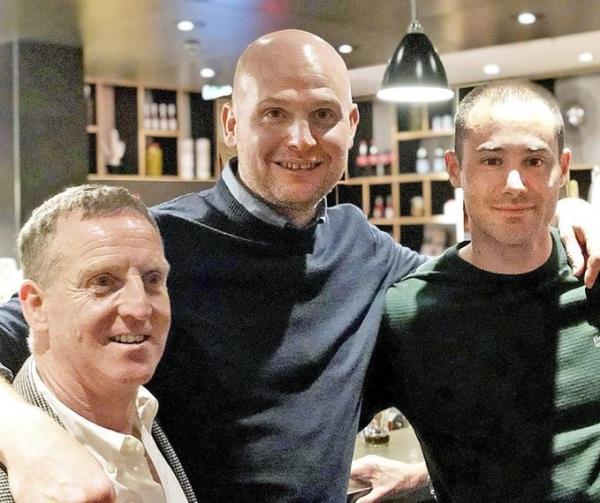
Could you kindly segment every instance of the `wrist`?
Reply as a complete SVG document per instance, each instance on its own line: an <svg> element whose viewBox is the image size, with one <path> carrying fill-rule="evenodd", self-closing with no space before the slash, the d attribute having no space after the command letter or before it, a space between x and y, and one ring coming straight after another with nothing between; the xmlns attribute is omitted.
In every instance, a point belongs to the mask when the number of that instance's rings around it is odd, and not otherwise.
<svg viewBox="0 0 600 503"><path fill-rule="evenodd" d="M425 461L420 463L415 463L413 466L413 475L412 473L413 487L416 488L427 487L430 483L430 478Z"/></svg>

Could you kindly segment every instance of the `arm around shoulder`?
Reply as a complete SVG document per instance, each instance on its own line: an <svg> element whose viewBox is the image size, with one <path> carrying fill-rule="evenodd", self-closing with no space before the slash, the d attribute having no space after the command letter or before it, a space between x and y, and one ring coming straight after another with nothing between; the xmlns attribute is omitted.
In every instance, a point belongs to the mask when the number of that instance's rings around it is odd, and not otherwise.
<svg viewBox="0 0 600 503"><path fill-rule="evenodd" d="M592 288L600 276L600 225L598 225L598 207L594 208L587 202L577 198L565 198L558 201L557 209L558 225L561 237L565 246L569 260L575 275L579 276L583 275L584 282L587 288Z"/></svg>
<svg viewBox="0 0 600 503"><path fill-rule="evenodd" d="M6 380L0 377L0 457L0 461L6 466L9 476L9 485L15 501L31 503L51 501L59 501L69 503L89 502L106 503L115 502L115 497L111 482L95 459L67 432L41 410L25 402L12 388Z"/></svg>
<svg viewBox="0 0 600 503"><path fill-rule="evenodd" d="M6 302L0 305L0 376L4 375L8 377L8 371L16 374L25 360L29 355L29 351L27 343L27 339L29 332L28 326L23 316L20 303L17 297L15 296Z"/></svg>

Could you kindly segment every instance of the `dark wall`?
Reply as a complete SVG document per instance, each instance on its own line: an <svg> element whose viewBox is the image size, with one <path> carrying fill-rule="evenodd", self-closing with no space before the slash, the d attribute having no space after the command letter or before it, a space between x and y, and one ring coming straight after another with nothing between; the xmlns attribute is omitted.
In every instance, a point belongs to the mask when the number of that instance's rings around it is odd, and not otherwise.
<svg viewBox="0 0 600 503"><path fill-rule="evenodd" d="M19 41L19 91L21 210L21 225L30 215L32 210L47 198L68 186L85 183L87 174L87 138L85 130L86 113L83 92L83 61L81 48L26 41Z"/></svg>
<svg viewBox="0 0 600 503"><path fill-rule="evenodd" d="M78 48L28 41L18 41L0 45L0 154L0 256L15 256L15 241L18 230L29 217L33 209L46 199L68 186L85 183L87 170L87 139L85 129L85 106L83 94L83 65L82 50Z"/></svg>
<svg viewBox="0 0 600 503"><path fill-rule="evenodd" d="M15 213L15 186L13 140L14 142L13 122L13 44L0 45L0 96L0 256L14 256L15 252L14 244L17 231L17 221Z"/></svg>

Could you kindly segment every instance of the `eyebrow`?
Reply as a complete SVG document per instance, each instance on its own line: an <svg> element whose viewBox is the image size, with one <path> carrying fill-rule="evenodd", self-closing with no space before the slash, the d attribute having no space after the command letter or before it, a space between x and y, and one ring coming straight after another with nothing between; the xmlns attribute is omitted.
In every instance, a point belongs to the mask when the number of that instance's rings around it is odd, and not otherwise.
<svg viewBox="0 0 600 503"><path fill-rule="evenodd" d="M507 148L493 145L495 144L484 143L476 148L476 152L504 152ZM525 150L531 153L551 152L550 148L546 146L538 147L530 146L520 150Z"/></svg>
<svg viewBox="0 0 600 503"><path fill-rule="evenodd" d="M270 105L283 106L289 104L291 100L283 98L269 97L258 102L258 107L262 107ZM310 105L321 107L328 106L334 108L341 108L341 105L339 101L332 99L317 99Z"/></svg>

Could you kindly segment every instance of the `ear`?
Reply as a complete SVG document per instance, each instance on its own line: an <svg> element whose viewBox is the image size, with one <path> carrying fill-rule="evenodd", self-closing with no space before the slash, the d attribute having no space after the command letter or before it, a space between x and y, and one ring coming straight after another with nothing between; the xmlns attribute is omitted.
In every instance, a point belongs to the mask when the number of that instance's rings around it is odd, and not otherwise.
<svg viewBox="0 0 600 503"><path fill-rule="evenodd" d="M225 103L222 108L221 115L221 120L225 144L231 148L235 148L237 143L236 140L236 134L235 129L236 123L236 119L234 115L233 107L231 103Z"/></svg>
<svg viewBox="0 0 600 503"><path fill-rule="evenodd" d="M568 182L571 157L571 152L569 148L565 148L561 154L559 162L560 164L560 187L564 186L567 181Z"/></svg>
<svg viewBox="0 0 600 503"><path fill-rule="evenodd" d="M455 152L451 150L447 150L445 154L446 169L449 175L449 179L451 183L454 188L461 188L460 173L460 164L457 156Z"/></svg>
<svg viewBox="0 0 600 503"><path fill-rule="evenodd" d="M349 143L348 150L350 150L354 143L354 139L357 128L360 118L358 107L354 102L353 104L349 116L350 125L351 129L351 135Z"/></svg>
<svg viewBox="0 0 600 503"><path fill-rule="evenodd" d="M45 294L41 287L35 282L31 280L25 280L22 284L19 291L19 298L22 308L23 314L31 330L35 333L47 333L48 329L48 318L46 310Z"/></svg>

